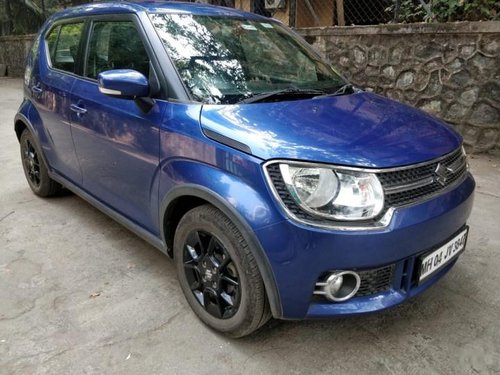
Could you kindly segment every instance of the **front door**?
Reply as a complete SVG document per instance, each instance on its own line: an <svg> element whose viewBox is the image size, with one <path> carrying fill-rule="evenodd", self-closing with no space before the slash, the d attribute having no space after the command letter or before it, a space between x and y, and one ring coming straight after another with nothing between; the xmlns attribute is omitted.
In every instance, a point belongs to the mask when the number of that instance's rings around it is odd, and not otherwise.
<svg viewBox="0 0 500 375"><path fill-rule="evenodd" d="M152 109L146 113L133 100L110 97L99 92L96 78L100 72L112 69L135 69L148 77L150 66L149 59L137 27L133 20L101 20L92 22L86 59L85 77L76 81L72 89L71 104L74 109L71 119L75 147L82 171L84 189L96 198L152 233L158 234L158 206L157 202L158 186L155 179L159 165L159 127L163 114L165 102L158 100Z"/></svg>

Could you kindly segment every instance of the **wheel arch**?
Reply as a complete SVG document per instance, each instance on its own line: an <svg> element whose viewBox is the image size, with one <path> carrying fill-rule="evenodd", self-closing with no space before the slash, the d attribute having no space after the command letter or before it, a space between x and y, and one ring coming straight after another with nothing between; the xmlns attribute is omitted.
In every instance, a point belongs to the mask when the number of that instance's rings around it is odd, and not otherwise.
<svg viewBox="0 0 500 375"><path fill-rule="evenodd" d="M163 241L166 245L169 256L173 257L172 248L174 235L178 224L183 215L190 210L198 206L208 203L220 210L225 215L234 223L248 244L256 261L265 286L266 293L270 306L273 317L278 318L282 317L282 309L278 290L271 266L260 243L249 225L238 211L227 203L221 196L206 187L194 184L182 184L184 185L173 188L162 201L160 208L161 235Z"/></svg>
<svg viewBox="0 0 500 375"><path fill-rule="evenodd" d="M29 129L30 132L35 135L34 129L33 127L29 121L23 114L19 113L15 115L14 124L14 129L18 140L19 142L22 134L25 129Z"/></svg>
<svg viewBox="0 0 500 375"><path fill-rule="evenodd" d="M23 132L27 129L31 132L34 137L34 140L37 144L40 150L40 154L45 164L49 170L50 175L51 168L47 161L47 159L45 156L43 147L41 147L41 142L38 136L38 133L35 128L26 116L22 113L18 112L15 117L14 122L14 128L18 141L20 141L21 136Z"/></svg>

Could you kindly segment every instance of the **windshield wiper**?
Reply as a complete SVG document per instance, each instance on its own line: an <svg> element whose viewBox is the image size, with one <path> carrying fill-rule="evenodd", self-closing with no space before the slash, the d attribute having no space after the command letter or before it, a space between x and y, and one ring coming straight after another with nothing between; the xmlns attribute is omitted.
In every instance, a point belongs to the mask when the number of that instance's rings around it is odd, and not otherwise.
<svg viewBox="0 0 500 375"><path fill-rule="evenodd" d="M326 93L323 91L312 89L287 88L285 89L265 92L254 94L239 101L238 104L246 104L260 102L276 97L285 96L283 97L292 96L312 96L323 95Z"/></svg>
<svg viewBox="0 0 500 375"><path fill-rule="evenodd" d="M344 95L350 93L352 93L356 91L355 87L351 84L347 83L342 85L334 91L334 92L320 95L315 97L316 98L329 97Z"/></svg>

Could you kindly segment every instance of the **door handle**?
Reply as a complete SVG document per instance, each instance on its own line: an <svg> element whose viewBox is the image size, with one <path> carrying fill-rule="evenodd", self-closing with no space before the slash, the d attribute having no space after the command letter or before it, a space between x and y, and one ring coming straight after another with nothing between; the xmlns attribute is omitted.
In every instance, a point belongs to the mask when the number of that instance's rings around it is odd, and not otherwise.
<svg viewBox="0 0 500 375"><path fill-rule="evenodd" d="M82 115L86 113L87 111L87 109L81 107L75 104L71 104L70 107L71 111L75 112L78 115Z"/></svg>
<svg viewBox="0 0 500 375"><path fill-rule="evenodd" d="M43 90L40 86L39 84L36 85L31 87L31 90L33 94L40 94L44 91Z"/></svg>

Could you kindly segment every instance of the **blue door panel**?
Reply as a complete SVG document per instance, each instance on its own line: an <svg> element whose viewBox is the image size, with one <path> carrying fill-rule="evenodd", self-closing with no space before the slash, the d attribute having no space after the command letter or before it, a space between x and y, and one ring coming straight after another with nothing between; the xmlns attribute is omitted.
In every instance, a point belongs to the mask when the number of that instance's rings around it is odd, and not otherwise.
<svg viewBox="0 0 500 375"><path fill-rule="evenodd" d="M74 144L81 167L83 178L82 187L103 202L151 232L158 234L157 184L155 178L159 163L159 127L163 114L165 104L159 100L149 113L143 113L134 101L109 97L99 92L97 82L90 80L78 79L74 86L70 103L86 113L71 112L71 119Z"/></svg>

